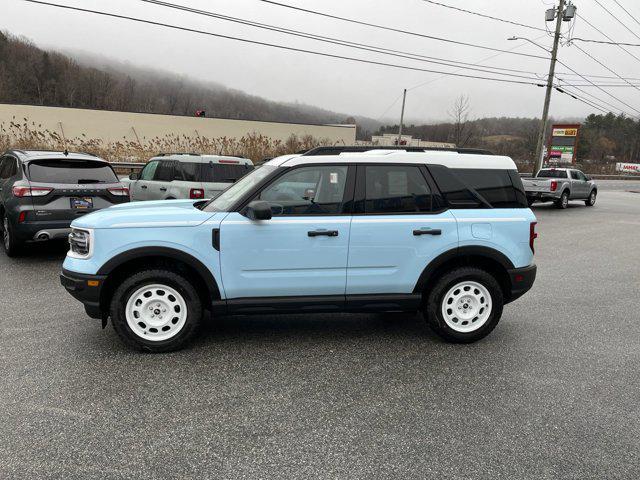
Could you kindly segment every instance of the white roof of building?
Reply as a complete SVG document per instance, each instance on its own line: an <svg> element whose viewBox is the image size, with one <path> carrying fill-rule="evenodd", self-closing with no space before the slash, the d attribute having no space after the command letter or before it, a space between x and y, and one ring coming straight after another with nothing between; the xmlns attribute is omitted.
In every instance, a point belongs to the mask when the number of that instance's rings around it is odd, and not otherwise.
<svg viewBox="0 0 640 480"><path fill-rule="evenodd" d="M291 167L304 164L325 163L402 163L413 164L417 163L441 165L452 168L499 169L517 170L516 166L512 159L506 156L460 153L447 151L410 152L393 150L371 150L366 152L344 152L339 155L306 156L300 155L278 157L266 163L267 165Z"/></svg>

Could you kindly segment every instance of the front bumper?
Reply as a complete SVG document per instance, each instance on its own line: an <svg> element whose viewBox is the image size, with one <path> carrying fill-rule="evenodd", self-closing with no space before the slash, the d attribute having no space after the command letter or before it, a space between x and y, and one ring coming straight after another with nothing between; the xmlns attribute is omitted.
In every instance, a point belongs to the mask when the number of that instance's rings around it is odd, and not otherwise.
<svg viewBox="0 0 640 480"><path fill-rule="evenodd" d="M60 275L60 282L72 296L84 304L85 310L88 316L97 319L102 319L104 315L100 307L100 303L101 293L106 277L105 275L91 275L75 273L64 269Z"/></svg>
<svg viewBox="0 0 640 480"><path fill-rule="evenodd" d="M505 303L508 303L517 299L531 289L535 280L537 271L537 266L534 264L526 267L513 269L508 271L510 283L510 289L509 296Z"/></svg>

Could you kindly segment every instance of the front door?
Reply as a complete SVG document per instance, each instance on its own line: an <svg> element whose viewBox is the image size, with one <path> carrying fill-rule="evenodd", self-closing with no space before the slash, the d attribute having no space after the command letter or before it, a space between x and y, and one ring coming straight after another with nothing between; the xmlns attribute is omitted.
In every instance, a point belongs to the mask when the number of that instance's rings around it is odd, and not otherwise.
<svg viewBox="0 0 640 480"><path fill-rule="evenodd" d="M352 188L347 188L349 167L345 165L313 165L289 169L259 192L254 199L270 202L273 214L273 219L254 221L249 219L240 212L229 213L222 222L220 228L220 251L222 280L227 299L259 297L330 296L345 295L347 257L350 231L349 197L352 193Z"/></svg>
<svg viewBox="0 0 640 480"><path fill-rule="evenodd" d="M156 160L149 162L142 170L138 179L130 184L130 193L132 201L138 201L149 200L149 190L150 181L154 178L155 172L158 166L159 162Z"/></svg>
<svg viewBox="0 0 640 480"><path fill-rule="evenodd" d="M411 294L425 266L440 254L457 247L458 241L457 222L450 211L441 211L426 169L420 166L394 164L358 166L355 209L352 221L347 276L347 295L378 294Z"/></svg>

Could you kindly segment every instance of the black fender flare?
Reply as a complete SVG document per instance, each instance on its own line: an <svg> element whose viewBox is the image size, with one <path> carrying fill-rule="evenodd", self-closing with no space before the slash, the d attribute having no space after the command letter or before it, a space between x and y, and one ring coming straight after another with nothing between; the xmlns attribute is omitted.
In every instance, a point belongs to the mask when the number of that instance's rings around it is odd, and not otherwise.
<svg viewBox="0 0 640 480"><path fill-rule="evenodd" d="M429 281L435 272L443 265L448 262L457 258L461 258L470 256L481 257L491 260L499 264L507 271L514 269L515 267L509 258L498 250L489 247L479 246L464 246L454 248L441 254L431 261L423 270L414 288L414 293L419 293L423 292Z"/></svg>
<svg viewBox="0 0 640 480"><path fill-rule="evenodd" d="M182 262L196 271L204 281L205 285L211 296L211 300L217 299L221 298L219 288L216 280L211 272L201 261L189 254L180 250L166 247L141 247L128 250L117 255L109 260L101 266L96 275L103 275L107 276L117 268L126 263L133 260L139 260L146 257L165 258Z"/></svg>

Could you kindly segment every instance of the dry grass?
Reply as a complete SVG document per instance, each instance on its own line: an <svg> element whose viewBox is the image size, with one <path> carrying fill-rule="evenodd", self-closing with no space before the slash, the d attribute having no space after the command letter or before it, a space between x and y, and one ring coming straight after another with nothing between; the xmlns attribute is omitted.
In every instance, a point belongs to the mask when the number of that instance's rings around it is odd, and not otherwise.
<svg viewBox="0 0 640 480"><path fill-rule="evenodd" d="M90 153L114 162L122 161L137 162L145 161L161 152L186 152L203 154L236 155L251 159L255 162L268 157L273 157L319 146L333 144L329 139L319 139L309 135L299 137L293 134L285 141L277 140L255 133L249 134L239 138L222 137L212 138L199 136L193 137L182 135L170 134L163 137L156 137L149 140L143 138L138 141L124 141L106 143L102 140L83 136L63 139L60 133L45 128L25 118L20 120L14 118L9 122L0 122L0 151L10 148L23 149L42 149L80 151Z"/></svg>

